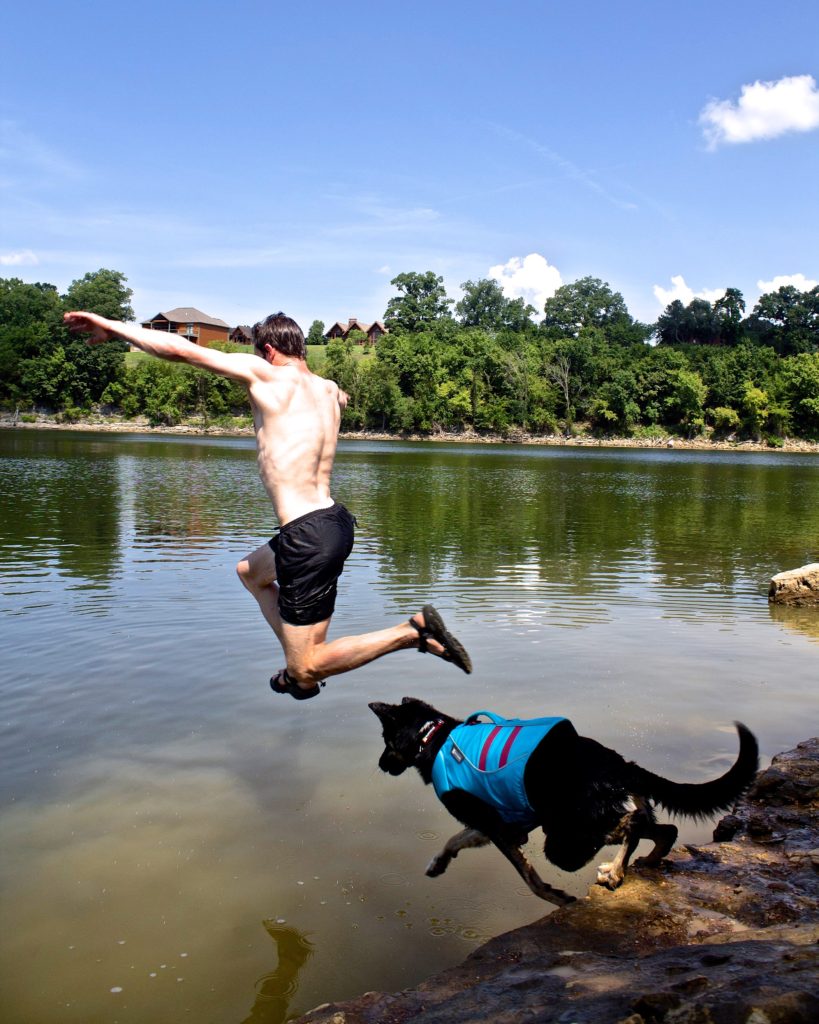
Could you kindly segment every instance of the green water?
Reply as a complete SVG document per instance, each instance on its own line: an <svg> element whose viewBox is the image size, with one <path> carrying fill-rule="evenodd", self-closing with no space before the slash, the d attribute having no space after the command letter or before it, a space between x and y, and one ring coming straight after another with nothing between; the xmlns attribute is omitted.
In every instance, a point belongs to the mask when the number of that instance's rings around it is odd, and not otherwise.
<svg viewBox="0 0 819 1024"><path fill-rule="evenodd" d="M485 707L510 716L558 714L647 767L686 782L721 773L735 754L734 718L756 731L766 758L815 732L819 721L819 614L769 611L765 596L771 574L819 559L819 459L812 456L592 450L348 442L339 448L334 493L358 516L360 533L344 576L331 636L391 625L432 600L472 654L476 671L470 678L432 657L404 651L330 683L318 699L303 705L271 695L266 680L282 661L274 639L234 575L235 562L269 536L275 524L257 476L251 440L0 431L0 742L3 756L0 795L2 918L0 946L4 1023L146 1021L276 1022L323 1001L408 985L462 958L488 935L534 920L546 911L495 851L465 852L442 879L426 879L423 867L456 826L417 777L388 778L377 771L380 732L366 702L417 695L458 716ZM580 894L594 870L569 877L544 867L547 879ZM688 825L683 840L707 838L709 827Z"/></svg>

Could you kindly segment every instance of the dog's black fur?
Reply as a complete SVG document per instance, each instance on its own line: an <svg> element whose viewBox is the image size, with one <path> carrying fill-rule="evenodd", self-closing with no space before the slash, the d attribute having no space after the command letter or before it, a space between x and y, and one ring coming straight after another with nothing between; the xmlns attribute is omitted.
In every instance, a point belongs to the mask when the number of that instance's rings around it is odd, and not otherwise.
<svg viewBox="0 0 819 1024"><path fill-rule="evenodd" d="M534 750L525 768L524 781L527 797L545 834L544 853L548 860L565 871L575 871L587 864L603 846L622 844L613 862L599 865L597 883L615 890L622 882L630 859L641 838L654 841L653 851L636 863L655 867L670 851L678 837L675 825L657 824L651 802L656 801L671 813L701 819L732 806L753 779L759 766L756 737L743 725L735 722L741 747L735 764L720 778L701 784L678 784L651 773L590 738L579 736L570 722L564 719L555 725ZM461 849L494 844L511 862L535 895L562 906L575 898L544 883L520 850L529 835L525 829L505 822L491 805L462 790L453 790L442 797L445 807L466 827L450 839L425 872L432 877L442 874ZM426 784L431 782L433 761L449 734L460 722L418 699L405 697L399 706L375 702L368 704L382 723L385 748L379 760L380 770L396 776L415 766ZM440 723L427 743L420 740L430 732L430 723Z"/></svg>

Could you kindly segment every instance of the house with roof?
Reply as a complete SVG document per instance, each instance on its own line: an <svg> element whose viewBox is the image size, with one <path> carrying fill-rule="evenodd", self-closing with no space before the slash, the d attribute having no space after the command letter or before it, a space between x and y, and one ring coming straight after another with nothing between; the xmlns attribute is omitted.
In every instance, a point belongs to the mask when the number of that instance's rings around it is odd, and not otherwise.
<svg viewBox="0 0 819 1024"><path fill-rule="evenodd" d="M355 317L351 317L347 322L336 321L323 335L328 341L337 338L346 339L354 330L365 334L365 339L358 342L363 345L374 345L388 330L380 320L372 323L363 323Z"/></svg>
<svg viewBox="0 0 819 1024"><path fill-rule="evenodd" d="M249 346L253 346L253 328L249 325L239 325L230 332L229 339L231 343L239 345Z"/></svg>
<svg viewBox="0 0 819 1024"><path fill-rule="evenodd" d="M228 324L193 307L179 307L168 311L157 313L154 317L141 323L142 328L164 331L181 335L194 343L206 346L213 342L228 342L230 329Z"/></svg>

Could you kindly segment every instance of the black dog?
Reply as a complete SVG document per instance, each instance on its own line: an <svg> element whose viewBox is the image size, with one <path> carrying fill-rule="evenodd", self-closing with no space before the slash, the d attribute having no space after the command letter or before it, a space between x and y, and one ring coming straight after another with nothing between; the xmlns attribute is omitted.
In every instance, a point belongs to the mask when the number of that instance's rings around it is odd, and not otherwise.
<svg viewBox="0 0 819 1024"><path fill-rule="evenodd" d="M622 883L630 857L641 839L653 840L655 848L637 863L655 867L668 854L677 838L676 826L656 823L651 799L670 812L698 819L731 807L754 778L758 765L758 745L753 735L742 723L736 723L741 748L735 764L721 778L701 784L678 784L654 775L592 739L579 736L568 719L542 719L527 723L493 718L491 725L476 722L474 714L464 723L415 698L405 697L400 705L369 703L382 724L385 747L379 761L380 770L396 776L415 766L426 784L432 783L447 809L467 827L450 839L425 872L432 877L442 874L461 850L493 843L508 858L535 895L562 906L575 898L545 883L520 851L530 831L539 826L545 834L544 856L566 872L580 869L605 845L622 844L613 862L599 865L597 883L614 890ZM467 784L459 773L471 765L479 770L478 795L462 787ZM517 775L503 781L515 763ZM540 722L533 733L525 731Z"/></svg>

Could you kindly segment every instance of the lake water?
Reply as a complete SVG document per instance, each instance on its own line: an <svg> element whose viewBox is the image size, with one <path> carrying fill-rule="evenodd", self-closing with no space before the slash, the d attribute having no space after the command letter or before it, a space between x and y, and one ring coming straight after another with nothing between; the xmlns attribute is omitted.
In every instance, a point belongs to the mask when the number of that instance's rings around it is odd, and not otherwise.
<svg viewBox="0 0 819 1024"><path fill-rule="evenodd" d="M366 702L418 695L459 716L484 707L509 716L568 715L579 728L654 771L685 782L719 775L736 755L735 718L757 732L765 759L816 732L819 715L819 613L770 610L765 597L771 574L819 559L819 458L811 456L347 442L339 447L334 492L359 518L359 534L341 586L331 637L396 623L432 600L472 654L476 671L469 678L438 659L403 651L329 683L319 698L304 705L270 693L267 679L283 663L275 640L234 575L235 562L269 536L275 524L257 475L252 439L0 431L0 744L3 1022L276 1022L326 1000L409 985L461 959L484 938L547 913L496 851L465 852L441 879L424 877L427 860L457 827L414 773L396 779L378 773L379 727ZM546 878L578 894L592 881L593 868L569 877L545 866L531 845ZM704 839L711 827L687 825L682 840Z"/></svg>

